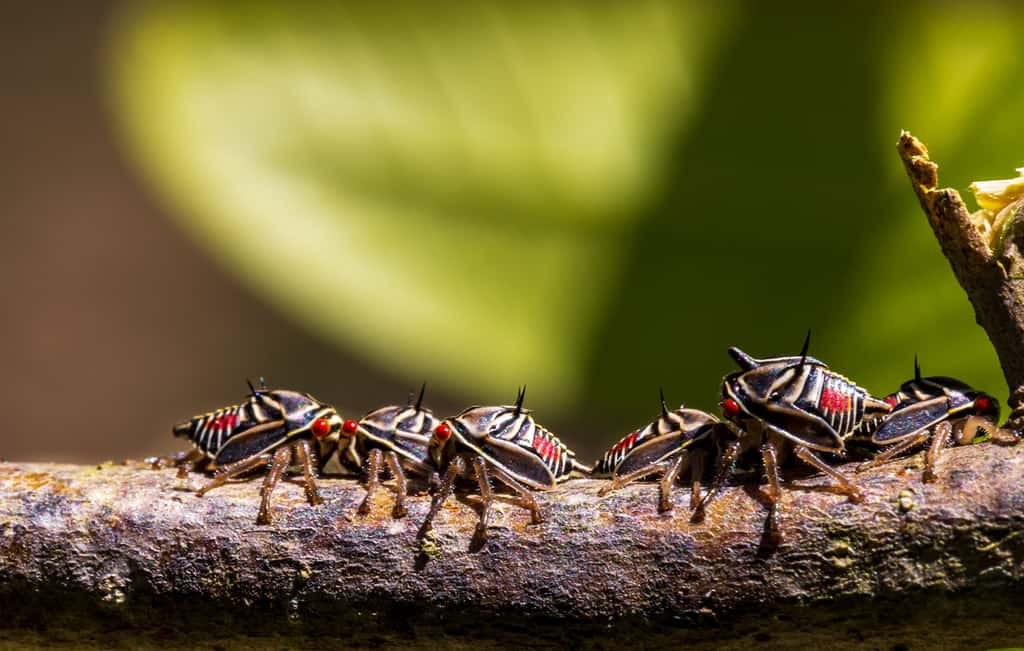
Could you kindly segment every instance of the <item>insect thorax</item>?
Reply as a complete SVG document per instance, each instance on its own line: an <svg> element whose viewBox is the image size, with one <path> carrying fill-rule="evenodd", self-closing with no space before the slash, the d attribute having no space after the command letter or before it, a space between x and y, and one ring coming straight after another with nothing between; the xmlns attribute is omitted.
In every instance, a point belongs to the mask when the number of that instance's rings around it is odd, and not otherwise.
<svg viewBox="0 0 1024 651"><path fill-rule="evenodd" d="M719 421L714 417L700 410L682 408L663 414L654 421L626 435L611 447L594 466L593 476L610 475L628 455L646 442L667 434L682 432L694 437L701 433L708 424Z"/></svg>
<svg viewBox="0 0 1024 651"><path fill-rule="evenodd" d="M538 456L557 481L567 478L578 465L574 453L552 433L537 423L533 418L529 410L511 406L499 407L471 407L452 420L458 433L474 446L482 444L488 437L502 440L515 444L526 453Z"/></svg>

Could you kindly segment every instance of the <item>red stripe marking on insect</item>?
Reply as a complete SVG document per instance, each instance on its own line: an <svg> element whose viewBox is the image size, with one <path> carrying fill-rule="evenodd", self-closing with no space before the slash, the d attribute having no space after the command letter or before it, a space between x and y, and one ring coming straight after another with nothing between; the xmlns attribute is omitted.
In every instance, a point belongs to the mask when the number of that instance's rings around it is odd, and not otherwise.
<svg viewBox="0 0 1024 651"><path fill-rule="evenodd" d="M213 430L227 429L233 429L237 423L238 418L237 414L227 414L218 417L210 424Z"/></svg>
<svg viewBox="0 0 1024 651"><path fill-rule="evenodd" d="M849 408L850 402L849 396L842 392L826 387L822 392L819 404L820 408L827 411L831 411L840 412L845 411Z"/></svg>
<svg viewBox="0 0 1024 651"><path fill-rule="evenodd" d="M616 444L613 447L612 451L617 453L632 446L635 442L639 435L639 430L638 430L625 437Z"/></svg>

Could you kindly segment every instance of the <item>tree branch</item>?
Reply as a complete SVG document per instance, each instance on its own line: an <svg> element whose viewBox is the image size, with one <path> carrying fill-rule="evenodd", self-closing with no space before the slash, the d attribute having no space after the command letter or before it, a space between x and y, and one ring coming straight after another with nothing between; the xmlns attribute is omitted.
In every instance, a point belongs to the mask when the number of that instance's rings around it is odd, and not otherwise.
<svg viewBox="0 0 1024 651"><path fill-rule="evenodd" d="M600 480L578 480L538 497L546 522L533 527L522 508L497 503L486 546L470 549L476 514L468 504L454 501L437 518L434 537L420 543L415 533L430 503L426 496L410 497L408 519L390 520L391 493L380 490L370 516L354 516L363 492L352 480L322 480L323 506L306 506L300 486L285 483L274 497L275 524L257 527L258 481L228 485L200 498L190 491L204 478L176 479L174 470L153 471L139 464L84 466L0 463L0 638L30 643L40 636L103 646L120 634L134 646L215 638L225 648L303 640L310 644L327 634L355 644L404 644L413 646L570 645L592 638L610 646L642 637L646 646L704 643L834 644L995 646L1024 638L1020 600L1024 553L1024 449L982 444L945 451L935 484L922 484L918 455L858 474L846 466L867 495L862 505L827 490L828 479L815 476L788 484L781 519L785 540L775 549L764 543L765 510L752 486L729 487L699 526L689 522L685 489L676 492L676 513L656 514L657 485L640 483L599 499Z"/></svg>
<svg viewBox="0 0 1024 651"><path fill-rule="evenodd" d="M952 189L938 189L937 165L929 159L927 150L923 144L907 132L902 132L897 147L918 198L944 254L947 258L958 281L967 294L974 309L977 323L984 328L995 348L1010 390L1009 406L1012 410L1008 425L1018 431L1024 431L1024 258L1021 253L1024 243L1024 203L1019 207L1003 231L1005 235L995 239L995 250L976 225L958 192Z"/></svg>

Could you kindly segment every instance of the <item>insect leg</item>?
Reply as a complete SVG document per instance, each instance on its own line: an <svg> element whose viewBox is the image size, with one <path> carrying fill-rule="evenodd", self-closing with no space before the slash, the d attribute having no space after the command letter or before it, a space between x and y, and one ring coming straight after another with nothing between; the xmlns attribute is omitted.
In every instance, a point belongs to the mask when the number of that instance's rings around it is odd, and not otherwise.
<svg viewBox="0 0 1024 651"><path fill-rule="evenodd" d="M281 476L287 469L292 459L292 445L282 445L275 451L271 461L269 471L260 490L261 502L257 518L257 524L270 524L271 518L269 507L269 499Z"/></svg>
<svg viewBox="0 0 1024 651"><path fill-rule="evenodd" d="M302 467L304 482L304 489L307 500L310 505L320 505L323 501L319 494L316 482L317 476L315 468L316 464L316 456L309 441L304 439L297 442L294 446L296 455Z"/></svg>
<svg viewBox="0 0 1024 651"><path fill-rule="evenodd" d="M403 517L407 514L407 510L405 506L405 500L407 492L406 478L397 454L394 450L389 450L385 456L386 461L395 479L396 485L396 493L395 502L392 513L392 518L399 518Z"/></svg>
<svg viewBox="0 0 1024 651"><path fill-rule="evenodd" d="M700 489L705 467L707 452L702 450L691 450L690 455L691 491L691 508L695 508L700 501Z"/></svg>
<svg viewBox="0 0 1024 651"><path fill-rule="evenodd" d="M531 524L540 524L542 520L539 508L534 497L530 491L501 468L497 466L493 466L491 471L501 481L518 493L519 497L515 503L531 512Z"/></svg>
<svg viewBox="0 0 1024 651"><path fill-rule="evenodd" d="M935 426L932 441L925 455L925 467L922 479L925 482L933 482L937 479L934 468L943 449L946 445L952 433L952 425L948 420L942 422Z"/></svg>
<svg viewBox="0 0 1024 651"><path fill-rule="evenodd" d="M375 492L379 485L379 477L383 456L382 450L375 448L369 451L368 460L368 480L364 499L358 508L358 514L365 515L371 511L370 503Z"/></svg>
<svg viewBox="0 0 1024 651"><path fill-rule="evenodd" d="M453 490L454 484L458 476L463 475L466 469L464 458L457 456L450 463L441 482L440 486L433 497L430 509L426 518L420 528L418 535L421 537L431 530L433 520L436 516L444 502L449 498Z"/></svg>
<svg viewBox="0 0 1024 651"><path fill-rule="evenodd" d="M604 496L613 491L620 489L637 480L647 476L666 469L666 464L661 461L656 461L624 475L617 475L613 477L610 483L603 487L597 495Z"/></svg>
<svg viewBox="0 0 1024 651"><path fill-rule="evenodd" d="M226 483L231 479L270 462L270 454L265 454L248 458L228 465L219 470L210 481L196 491L197 496L201 496L213 489Z"/></svg>
<svg viewBox="0 0 1024 651"><path fill-rule="evenodd" d="M869 461L862 463L856 468L856 473L885 463L909 449L913 448L925 442L930 434L929 430L924 430L901 441L882 451Z"/></svg>
<svg viewBox="0 0 1024 651"><path fill-rule="evenodd" d="M778 451L776 445L773 441L767 441L761 447L761 451L764 469L768 481L769 514L768 525L770 538L775 542L781 541L781 529L779 525L778 518L781 508L782 489L780 484L778 462Z"/></svg>
<svg viewBox="0 0 1024 651"><path fill-rule="evenodd" d="M982 416L973 415L968 417L962 427L954 430L954 437L958 445L964 445L972 443L979 434L989 433L993 443L1005 446L1013 446L1020 442L1020 436L1012 430L998 427L994 423Z"/></svg>
<svg viewBox="0 0 1024 651"><path fill-rule="evenodd" d="M671 463L659 482L659 503L658 510L661 514L672 510L673 506L671 499L671 491L677 477L684 463L690 455L685 451L679 455L675 461Z"/></svg>
<svg viewBox="0 0 1024 651"><path fill-rule="evenodd" d="M814 454L809 449L804 446L797 446L794 450L796 456L806 463L835 480L851 501L857 503L863 501L864 496L860 488L853 483L844 475L827 464Z"/></svg>
<svg viewBox="0 0 1024 651"><path fill-rule="evenodd" d="M186 478L188 473L192 471L195 465L207 459L206 455L198 449L194 448L186 453L178 453L171 457L163 457L147 458L147 461L151 461L154 470L159 470L165 467L172 466L177 469L177 478L182 479Z"/></svg>
<svg viewBox="0 0 1024 651"><path fill-rule="evenodd" d="M483 540L486 536L486 528L489 511L494 499L487 468L486 460L482 457L476 455L473 459L474 469L480 490L482 502L479 521L474 534L475 539Z"/></svg>
<svg viewBox="0 0 1024 651"><path fill-rule="evenodd" d="M691 518L691 522L700 522L704 520L706 507L712 503L718 496L732 472L741 449L741 442L737 439L729 443L722 452L719 462L719 466L711 486L703 498L696 503Z"/></svg>

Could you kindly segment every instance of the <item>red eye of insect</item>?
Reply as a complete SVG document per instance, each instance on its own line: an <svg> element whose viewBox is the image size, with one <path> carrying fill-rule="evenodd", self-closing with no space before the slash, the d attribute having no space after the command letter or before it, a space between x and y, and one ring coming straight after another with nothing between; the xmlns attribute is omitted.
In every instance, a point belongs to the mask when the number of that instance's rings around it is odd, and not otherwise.
<svg viewBox="0 0 1024 651"><path fill-rule="evenodd" d="M350 435L355 434L358 429L358 422L354 420L346 420L342 426L342 430L345 434Z"/></svg>
<svg viewBox="0 0 1024 651"><path fill-rule="evenodd" d="M895 408L898 404L898 400L897 395L893 394L884 398L884 400L890 407Z"/></svg>
<svg viewBox="0 0 1024 651"><path fill-rule="evenodd" d="M435 428L434 433L435 437L440 441L445 441L449 438L451 434L451 430L450 426L446 423L443 422Z"/></svg>
<svg viewBox="0 0 1024 651"><path fill-rule="evenodd" d="M991 411L992 407L992 403L991 399L986 396L980 396L975 401L975 405L976 411L984 413Z"/></svg>
<svg viewBox="0 0 1024 651"><path fill-rule="evenodd" d="M313 435L318 439L322 439L329 435L331 428L330 422L325 418L318 418L313 421L311 428Z"/></svg>
<svg viewBox="0 0 1024 651"><path fill-rule="evenodd" d="M721 407L724 415L729 418L736 418L740 413L740 406L736 401L730 398L727 398L721 402Z"/></svg>

